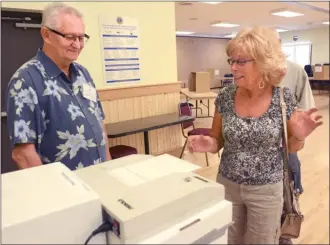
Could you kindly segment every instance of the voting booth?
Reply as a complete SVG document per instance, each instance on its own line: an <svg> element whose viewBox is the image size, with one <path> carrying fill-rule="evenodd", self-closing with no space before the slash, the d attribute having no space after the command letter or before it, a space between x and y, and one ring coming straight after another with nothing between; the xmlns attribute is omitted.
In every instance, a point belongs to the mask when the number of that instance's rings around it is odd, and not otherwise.
<svg viewBox="0 0 330 245"><path fill-rule="evenodd" d="M313 78L316 80L328 80L330 79L329 74L329 70L330 66L328 65L317 65L313 66Z"/></svg>
<svg viewBox="0 0 330 245"><path fill-rule="evenodd" d="M189 78L188 83L188 87L189 91L200 93L205 93L210 92L211 82L211 76L210 72L191 72Z"/></svg>

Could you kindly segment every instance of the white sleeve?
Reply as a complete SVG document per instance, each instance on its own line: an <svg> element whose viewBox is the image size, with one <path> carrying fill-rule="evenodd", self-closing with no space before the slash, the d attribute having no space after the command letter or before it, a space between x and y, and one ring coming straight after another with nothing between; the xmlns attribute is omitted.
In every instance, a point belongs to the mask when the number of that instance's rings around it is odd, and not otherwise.
<svg viewBox="0 0 330 245"><path fill-rule="evenodd" d="M298 102L299 103L298 106L299 109L307 110L313 108L315 108L315 102L313 96L312 90L310 84L308 76L304 69L301 69L301 70L298 75L298 81L300 80L301 81L297 83L296 95L295 95Z"/></svg>

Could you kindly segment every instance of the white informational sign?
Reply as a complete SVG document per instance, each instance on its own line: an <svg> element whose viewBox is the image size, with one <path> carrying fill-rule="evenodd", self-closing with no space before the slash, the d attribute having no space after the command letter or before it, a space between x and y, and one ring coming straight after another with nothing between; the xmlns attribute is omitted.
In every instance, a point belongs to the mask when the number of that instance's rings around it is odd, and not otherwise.
<svg viewBox="0 0 330 245"><path fill-rule="evenodd" d="M315 72L322 72L322 66L315 66Z"/></svg>
<svg viewBox="0 0 330 245"><path fill-rule="evenodd" d="M121 82L140 82L140 68L139 45L139 33L137 20L127 17L112 17L101 15L99 18L99 23L101 39L102 59L105 83L109 84Z"/></svg>

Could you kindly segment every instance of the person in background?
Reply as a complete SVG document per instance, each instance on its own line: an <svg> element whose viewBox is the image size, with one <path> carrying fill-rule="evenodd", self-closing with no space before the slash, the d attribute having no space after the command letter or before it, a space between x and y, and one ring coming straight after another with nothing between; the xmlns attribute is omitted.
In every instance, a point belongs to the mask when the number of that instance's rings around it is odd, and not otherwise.
<svg viewBox="0 0 330 245"><path fill-rule="evenodd" d="M225 187L225 198L233 204L233 225L228 228L228 244L278 244L281 231L281 224L280 219L283 208L283 151L282 147L283 133L283 125L280 101L280 89L279 85L286 72L286 62L275 30L263 27L253 27L241 31L228 43L227 50L228 60L236 83L220 90L215 102L216 107L211 131L209 136L189 136L188 141L189 152L210 152L215 153L223 148L217 181ZM305 112L297 111L297 103L289 88L283 87L284 99L287 106L286 115L288 127L288 146L290 152L297 152L303 148L305 139L322 123L321 116L313 114L318 110L314 108Z"/></svg>
<svg viewBox="0 0 330 245"><path fill-rule="evenodd" d="M298 103L298 108L305 111L315 107L315 103L310 83L306 71L298 64L291 61L287 59L286 61L287 65L287 70L286 74L282 80L281 84L286 87L290 89L295 98ZM300 162L297 153L289 153L289 163L291 168L292 168L295 186L295 189L299 189L300 193L304 191L301 182L301 175ZM280 42L282 41L278 33L278 38Z"/></svg>
<svg viewBox="0 0 330 245"><path fill-rule="evenodd" d="M20 67L12 77L8 86L6 102L9 134L13 148L11 156L20 169L33 167L54 162L61 162L72 170L98 163L111 159L103 122L104 118L104 113L95 88L94 82L86 68L74 61L78 58L89 37L85 32L85 27L82 14L77 10L67 5L60 3L52 3L44 9L42 22L41 33L43 41L43 47L37 51L37 55Z"/></svg>
<svg viewBox="0 0 330 245"><path fill-rule="evenodd" d="M306 71L298 64L291 61L287 59L286 61L287 65L287 70L286 74L282 80L281 84L286 87L290 89L295 98L298 103L298 109L305 111L315 107L315 104L312 91L308 77ZM303 193L303 189L301 179L301 164L297 153L289 153L289 165L292 171L295 189L299 190L300 194ZM280 244L292 244L291 240L280 237ZM281 39L278 33L278 38L281 44Z"/></svg>

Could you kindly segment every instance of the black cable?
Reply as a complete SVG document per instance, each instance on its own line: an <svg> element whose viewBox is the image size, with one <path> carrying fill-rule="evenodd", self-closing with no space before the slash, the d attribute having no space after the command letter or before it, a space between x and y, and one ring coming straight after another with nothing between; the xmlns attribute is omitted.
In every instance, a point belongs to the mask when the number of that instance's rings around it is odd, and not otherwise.
<svg viewBox="0 0 330 245"><path fill-rule="evenodd" d="M111 231L113 226L111 225L113 224L108 221L105 221L104 223L100 225L97 229L92 232L92 233L87 239L84 244L87 245L91 239L92 238L97 235L97 234L106 232Z"/></svg>

